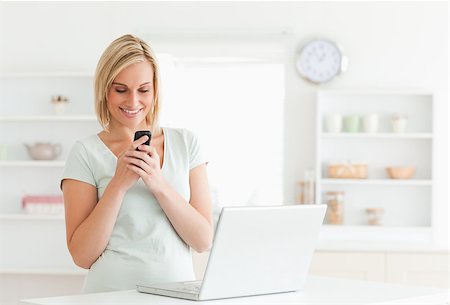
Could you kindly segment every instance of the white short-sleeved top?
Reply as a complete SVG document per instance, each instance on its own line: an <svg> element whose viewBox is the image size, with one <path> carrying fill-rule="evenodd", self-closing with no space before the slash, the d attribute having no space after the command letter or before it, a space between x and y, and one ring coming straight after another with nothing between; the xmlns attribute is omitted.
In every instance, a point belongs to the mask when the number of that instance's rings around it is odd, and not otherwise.
<svg viewBox="0 0 450 305"><path fill-rule="evenodd" d="M135 289L137 283L164 282L194 280L194 275L190 247L179 237L153 195L145 186L140 178L133 187L129 189L124 197L119 213L106 249L91 267L85 280L83 292L98 292L131 289ZM116 169L117 158L96 134L75 143L67 159L62 179L74 179L88 183L96 187L100 200ZM207 162L201 152L197 137L191 132L185 129L163 128L164 140L164 153L162 173L165 178L182 197L189 202L190 197L189 176L190 169Z"/></svg>

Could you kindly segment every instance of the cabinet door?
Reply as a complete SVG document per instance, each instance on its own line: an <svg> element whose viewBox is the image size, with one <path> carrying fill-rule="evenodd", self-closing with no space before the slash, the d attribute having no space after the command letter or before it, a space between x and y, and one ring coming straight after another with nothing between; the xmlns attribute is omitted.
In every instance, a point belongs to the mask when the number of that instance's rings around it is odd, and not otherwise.
<svg viewBox="0 0 450 305"><path fill-rule="evenodd" d="M385 281L413 285L449 288L449 254L434 254L412 253L394 253L386 255L387 276Z"/></svg>
<svg viewBox="0 0 450 305"><path fill-rule="evenodd" d="M377 281L384 281L384 253L348 252L322 252L316 251L314 255L310 268L310 274L324 276L353 279Z"/></svg>

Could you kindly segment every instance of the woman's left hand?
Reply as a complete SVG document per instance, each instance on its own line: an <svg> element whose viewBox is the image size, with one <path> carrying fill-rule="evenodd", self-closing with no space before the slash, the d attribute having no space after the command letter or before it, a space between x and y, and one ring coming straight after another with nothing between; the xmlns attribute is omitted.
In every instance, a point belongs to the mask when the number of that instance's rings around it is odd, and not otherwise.
<svg viewBox="0 0 450 305"><path fill-rule="evenodd" d="M156 192L161 191L165 183L165 180L162 174L160 164L160 158L155 148L151 146L145 145L140 145L136 151L127 151L125 155L126 155L127 167L136 173L141 177L145 184L152 193Z"/></svg>

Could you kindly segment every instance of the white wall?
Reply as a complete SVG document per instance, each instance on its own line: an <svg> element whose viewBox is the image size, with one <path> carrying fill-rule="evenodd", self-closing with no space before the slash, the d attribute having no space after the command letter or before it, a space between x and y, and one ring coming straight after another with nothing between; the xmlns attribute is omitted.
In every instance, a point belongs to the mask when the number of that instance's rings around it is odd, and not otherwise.
<svg viewBox="0 0 450 305"><path fill-rule="evenodd" d="M124 33L146 33L182 29L186 31L192 30L225 31L290 28L292 33L287 42L287 56L285 115L285 202L294 201L294 182L302 177L303 170L314 165L314 95L318 87L305 82L297 76L293 64L295 51L301 42L317 35L324 36L337 41L344 47L350 59L349 69L343 76L324 87L329 88L365 88L426 89L435 93L435 129L437 133L435 163L436 197L439 202L437 215L448 215L449 155L448 94L448 36L448 2L314 2L138 2L130 3L120 2L74 3L52 2L44 3L32 2L0 3L0 72L41 71L93 71L101 52L110 41ZM437 219L440 230L439 242L448 244L448 216Z"/></svg>

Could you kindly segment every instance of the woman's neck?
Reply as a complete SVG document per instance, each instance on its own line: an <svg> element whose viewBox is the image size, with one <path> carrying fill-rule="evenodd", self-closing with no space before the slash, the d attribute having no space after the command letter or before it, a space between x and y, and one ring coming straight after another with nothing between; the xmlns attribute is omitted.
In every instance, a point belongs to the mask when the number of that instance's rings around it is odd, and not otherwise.
<svg viewBox="0 0 450 305"><path fill-rule="evenodd" d="M144 122L138 126L134 128L130 128L122 125L110 124L108 128L108 131L104 131L105 136L107 136L110 141L114 142L118 142L126 140L131 142L134 138L134 133L139 130L152 130L151 126L149 126ZM160 129L159 131L155 131L152 136L155 137L162 133Z"/></svg>

